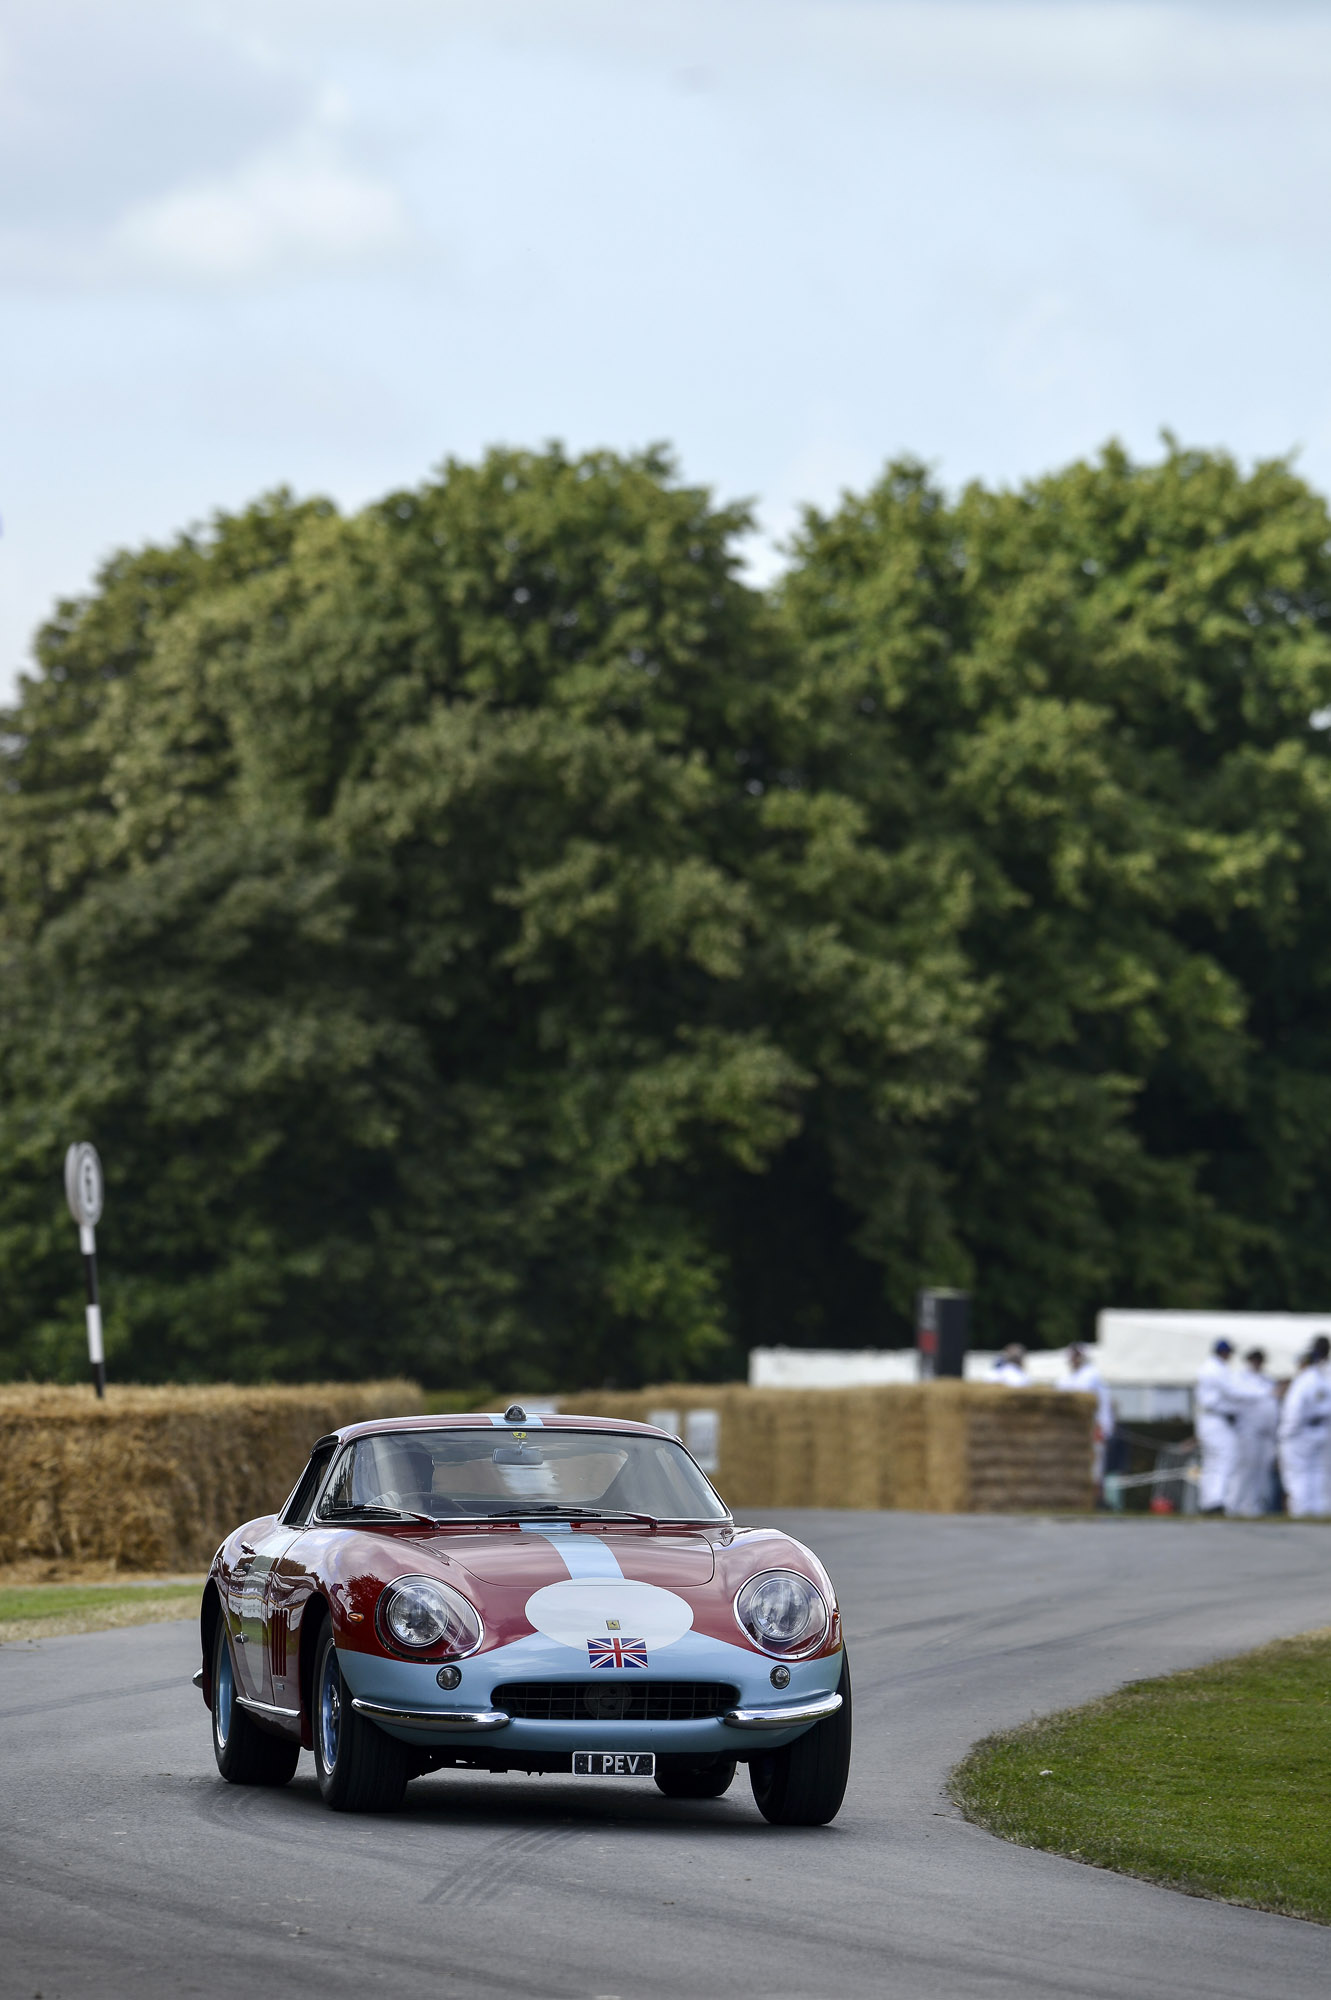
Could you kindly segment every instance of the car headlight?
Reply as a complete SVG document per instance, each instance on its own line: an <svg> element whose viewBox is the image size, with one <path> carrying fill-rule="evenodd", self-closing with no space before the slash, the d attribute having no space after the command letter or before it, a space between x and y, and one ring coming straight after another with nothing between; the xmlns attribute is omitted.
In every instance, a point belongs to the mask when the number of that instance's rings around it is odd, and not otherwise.
<svg viewBox="0 0 1331 2000"><path fill-rule="evenodd" d="M468 1600L448 1585L429 1577L409 1576L396 1579L381 1594L377 1614L382 1637L396 1647L462 1657L476 1650L484 1636L479 1615Z"/></svg>
<svg viewBox="0 0 1331 2000"><path fill-rule="evenodd" d="M805 1577L793 1571L775 1570L754 1577L742 1587L735 1601L735 1613L742 1627L763 1650L789 1656L813 1651L822 1642L829 1628L829 1611L820 1591Z"/></svg>

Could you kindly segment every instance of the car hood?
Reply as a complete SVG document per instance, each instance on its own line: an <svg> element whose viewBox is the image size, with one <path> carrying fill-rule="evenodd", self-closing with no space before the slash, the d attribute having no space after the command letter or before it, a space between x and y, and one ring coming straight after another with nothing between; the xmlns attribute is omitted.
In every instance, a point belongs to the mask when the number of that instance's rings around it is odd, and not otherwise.
<svg viewBox="0 0 1331 2000"><path fill-rule="evenodd" d="M627 1579L668 1587L698 1587L711 1582L715 1567L714 1548L706 1535L565 1528L554 1524L547 1530L481 1530L471 1534L452 1532L429 1538L406 1538L436 1561L443 1558L481 1582L534 1589L577 1575L613 1574L615 1567Z"/></svg>

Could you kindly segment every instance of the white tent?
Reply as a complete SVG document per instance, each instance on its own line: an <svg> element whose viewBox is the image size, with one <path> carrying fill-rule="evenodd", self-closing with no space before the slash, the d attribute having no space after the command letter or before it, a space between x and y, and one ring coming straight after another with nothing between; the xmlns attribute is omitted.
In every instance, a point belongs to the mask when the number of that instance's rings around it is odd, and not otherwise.
<svg viewBox="0 0 1331 2000"><path fill-rule="evenodd" d="M1238 1354L1261 1347L1267 1355L1267 1372L1274 1377L1290 1377L1315 1334L1331 1331L1331 1315L1192 1311L1145 1311L1110 1309L1100 1312L1097 1319L1097 1363L1109 1385L1191 1385L1217 1339L1227 1339Z"/></svg>

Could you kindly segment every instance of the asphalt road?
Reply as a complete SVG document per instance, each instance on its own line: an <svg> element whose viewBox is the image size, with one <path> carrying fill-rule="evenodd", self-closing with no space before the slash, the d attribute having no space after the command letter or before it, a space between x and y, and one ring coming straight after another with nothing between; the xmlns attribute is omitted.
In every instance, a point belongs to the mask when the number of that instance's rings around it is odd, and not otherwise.
<svg viewBox="0 0 1331 2000"><path fill-rule="evenodd" d="M832 1828L776 1830L759 1819L743 1772L725 1799L694 1806L663 1800L652 1785L441 1773L411 1785L403 1812L385 1821L330 1815L319 1802L308 1755L286 1792L229 1788L214 1773L205 1708L188 1679L198 1659L192 1628L171 1624L0 1649L0 1993L63 2000L70 1996L409 1994L555 1997L750 1996L779 2000L1023 2000L1168 1994L1171 2000L1324 2000L1331 1987L1331 1931L1189 1898L999 1842L962 1822L940 1792L946 1771L976 1736L1121 1684L1331 1621L1331 1530L1315 1525L936 1517L823 1513L780 1517L825 1558L841 1592L855 1676L856 1757L847 1803Z"/></svg>

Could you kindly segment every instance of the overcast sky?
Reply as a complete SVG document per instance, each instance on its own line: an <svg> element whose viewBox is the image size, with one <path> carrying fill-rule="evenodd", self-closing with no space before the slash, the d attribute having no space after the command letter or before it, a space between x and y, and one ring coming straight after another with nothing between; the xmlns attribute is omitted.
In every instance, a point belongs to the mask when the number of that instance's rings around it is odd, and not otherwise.
<svg viewBox="0 0 1331 2000"><path fill-rule="evenodd" d="M1162 427L1250 458L1298 449L1307 475L1331 489L1331 172L1331 8L1317 0L702 0L167 0L5 0L0 38L0 694L56 596L81 591L112 548L158 537L282 482L353 505L496 441L627 447L670 439L688 476L760 504L762 569L804 500L827 504L903 449L932 460L946 480L1019 480L1117 438L1149 455Z"/></svg>

